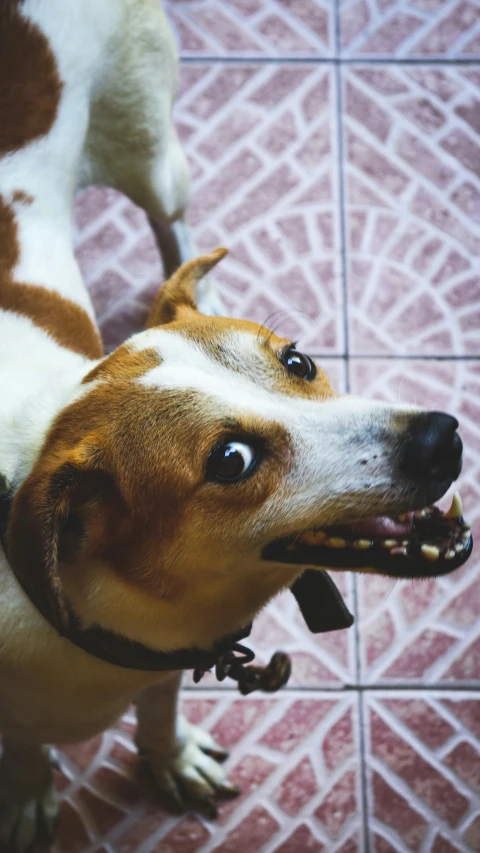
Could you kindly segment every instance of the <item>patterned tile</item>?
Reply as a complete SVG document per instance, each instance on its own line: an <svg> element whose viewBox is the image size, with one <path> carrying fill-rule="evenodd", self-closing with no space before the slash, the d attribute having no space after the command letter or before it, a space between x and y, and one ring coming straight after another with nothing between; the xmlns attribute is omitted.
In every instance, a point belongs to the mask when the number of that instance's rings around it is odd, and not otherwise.
<svg viewBox="0 0 480 853"><path fill-rule="evenodd" d="M413 57L428 58L478 58L480 51L480 0L340 0L341 43L344 56L365 56L393 58Z"/></svg>
<svg viewBox="0 0 480 853"><path fill-rule="evenodd" d="M253 0L166 0L164 6L173 26L181 54L185 56L296 56L332 56L334 51L334 4L325 0Z"/></svg>
<svg viewBox="0 0 480 853"><path fill-rule="evenodd" d="M365 576L357 578L360 607L360 636L363 677L367 682L480 683L480 568L476 550L467 565L454 574L441 578L412 582ZM465 449L464 466L459 485L468 518L473 522L474 539L479 542L480 528L480 432L478 415L480 400L480 362L444 361L384 361L376 360L355 360L351 365L352 390L363 395L395 402L408 400L431 408L450 411L459 417Z"/></svg>
<svg viewBox="0 0 480 853"><path fill-rule="evenodd" d="M406 850L427 853L473 853L479 849L480 779L480 740L479 736L480 694L453 694L451 698L439 693L424 691L421 695L406 692L370 695L367 700L366 722L370 811L369 822L372 852L383 853Z"/></svg>
<svg viewBox="0 0 480 853"><path fill-rule="evenodd" d="M131 740L134 718L131 713L115 728L89 744L65 748L61 754L62 770L57 780L62 799L60 834L53 853L83 853L87 850L100 852L103 846L111 853L183 853L244 850L253 853L261 848L284 853L321 853L359 853L358 837L361 812L359 791L358 764L355 759L358 722L355 698L349 695L308 693L284 694L277 698L237 698L225 693L210 693L184 699L184 710L190 720L211 730L218 741L232 750L229 760L230 778L242 787L242 796L221 806L218 821L210 822L194 816L173 816L157 803L149 781L136 756Z"/></svg>
<svg viewBox="0 0 480 853"><path fill-rule="evenodd" d="M480 280L478 276L480 249L480 124L478 120L480 99L480 71L471 68L370 66L344 71L345 140L346 152L348 282L349 286L351 353L442 354L480 354Z"/></svg>
<svg viewBox="0 0 480 853"><path fill-rule="evenodd" d="M335 154L334 123L331 109L333 78L329 69L307 66L204 64L184 67L176 116L193 171L194 189L189 213L199 250L209 250L218 245L228 245L231 253L215 274L229 312L273 325L281 333L290 334L312 353L343 353L342 297L339 272L338 197L335 181ZM78 198L76 206L76 242L78 259L98 310L105 343L110 347L141 326L162 274L157 250L143 213L113 191L90 189Z"/></svg>

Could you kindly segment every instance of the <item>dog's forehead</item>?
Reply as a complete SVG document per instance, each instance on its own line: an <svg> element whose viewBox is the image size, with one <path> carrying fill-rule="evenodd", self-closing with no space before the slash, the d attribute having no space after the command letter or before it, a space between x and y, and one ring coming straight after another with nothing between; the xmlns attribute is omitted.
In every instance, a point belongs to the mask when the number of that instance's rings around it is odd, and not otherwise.
<svg viewBox="0 0 480 853"><path fill-rule="evenodd" d="M233 370L250 378L252 370L265 372L272 364L272 351L265 343L266 338L247 330L234 328L220 328L214 335L186 334L176 330L158 328L150 329L131 339L130 343L133 349L141 352L154 349L158 354L162 371L189 368L192 372L197 371L210 374Z"/></svg>
<svg viewBox="0 0 480 853"><path fill-rule="evenodd" d="M282 343L278 338L272 348L267 334L260 335L257 329L232 328L224 327L218 334L208 337L183 334L179 331L159 329L151 329L131 340L130 345L137 348L157 351L159 363L145 372L136 380L144 387L163 389L196 391L208 397L215 397L227 404L238 405L250 404L255 408L262 403L272 405L273 400L285 400L294 394L302 397L302 390L292 384L275 351ZM309 383L305 383L306 397L310 396ZM327 393L332 393L326 380Z"/></svg>

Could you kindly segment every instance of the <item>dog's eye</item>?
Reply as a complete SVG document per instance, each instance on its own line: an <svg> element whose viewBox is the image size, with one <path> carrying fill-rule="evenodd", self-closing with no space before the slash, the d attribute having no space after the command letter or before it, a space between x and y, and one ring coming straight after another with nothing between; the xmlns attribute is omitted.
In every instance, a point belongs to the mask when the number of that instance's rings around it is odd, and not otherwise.
<svg viewBox="0 0 480 853"><path fill-rule="evenodd" d="M253 469L258 458L258 454L255 448L248 444L235 441L229 441L223 443L212 450L208 459L207 466L207 478L212 481L231 483L235 482L247 476Z"/></svg>
<svg viewBox="0 0 480 853"><path fill-rule="evenodd" d="M317 371L314 362L306 355L297 351L293 345L284 352L281 359L288 372L300 378L310 381L315 378Z"/></svg>

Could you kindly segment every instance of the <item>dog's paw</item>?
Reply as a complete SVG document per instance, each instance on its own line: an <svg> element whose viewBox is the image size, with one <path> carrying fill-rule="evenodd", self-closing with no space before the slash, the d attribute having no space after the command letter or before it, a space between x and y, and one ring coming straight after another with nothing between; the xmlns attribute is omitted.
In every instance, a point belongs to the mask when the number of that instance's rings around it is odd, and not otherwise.
<svg viewBox="0 0 480 853"><path fill-rule="evenodd" d="M239 793L239 788L228 781L225 771L221 764L229 754L216 744L212 737L205 731L181 719L179 723L178 741L175 751L167 756L161 756L157 753L142 749L141 753L148 763L157 787L183 811L192 806L212 819L217 813L216 799L236 797Z"/></svg>
<svg viewBox="0 0 480 853"><path fill-rule="evenodd" d="M58 819L58 802L53 786L50 762L55 767L54 755L50 756L46 753L45 772L36 779L21 779L9 772L3 763L0 767L0 853L23 853L37 840L52 841L55 835Z"/></svg>

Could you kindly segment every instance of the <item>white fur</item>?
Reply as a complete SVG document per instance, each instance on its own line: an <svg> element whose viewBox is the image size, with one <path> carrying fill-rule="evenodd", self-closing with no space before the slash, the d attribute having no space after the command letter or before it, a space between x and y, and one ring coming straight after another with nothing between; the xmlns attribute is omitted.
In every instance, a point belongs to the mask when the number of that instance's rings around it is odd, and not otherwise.
<svg viewBox="0 0 480 853"><path fill-rule="evenodd" d="M92 315L92 306L74 258L71 241L71 209L75 186L92 182L109 184L126 193L153 218L181 218L188 197L188 169L170 117L176 74L173 40L157 0L26 0L21 9L46 35L57 62L63 86L59 112L49 134L0 160L0 196L14 207L20 252L13 279L46 288L72 300ZM209 801L215 788L224 784L224 773L202 755L213 743L188 726L174 726L178 679L126 670L101 662L62 639L26 597L0 551L0 647L0 728L8 741L23 744L13 764L0 763L0 850L14 820L23 836L16 839L24 847L32 837L34 808L50 809L48 755L34 745L50 740L60 742L90 737L109 725L137 693L156 683L145 697L137 740L148 756L160 785L178 791L176 784ZM362 499L386 508L389 489L394 490L391 450L385 437L410 411L357 400L310 401L281 394L270 371L262 371L262 349L254 335L232 331L225 340L230 362L222 367L204 348L166 330L151 330L132 339L130 346L139 350L156 347L163 362L139 381L150 388L197 391L214 419L229 414L250 415L283 425L289 434L295 457L280 493L272 496L257 513L248 535L258 537L258 550L265 537L326 518L326 505L342 513ZM80 382L95 363L60 346L30 320L0 308L0 472L16 486L31 472L53 419L72 400L91 389ZM90 603L90 618L152 645L194 645L196 626L201 623L205 636L214 629L210 611L181 613L126 584L103 566L88 567L95 575L95 601ZM217 610L226 575L243 596L242 574L260 559L252 554L229 554L208 606ZM259 585L273 575L272 592L288 582L290 568L263 565ZM39 770L28 789L22 786L22 772L29 762ZM369 458L369 488L359 477L359 461ZM12 200L19 190L33 197L32 204ZM159 739L152 730L151 720L165 733ZM190 245L181 226L178 244ZM88 576L81 569L76 582Z"/></svg>

